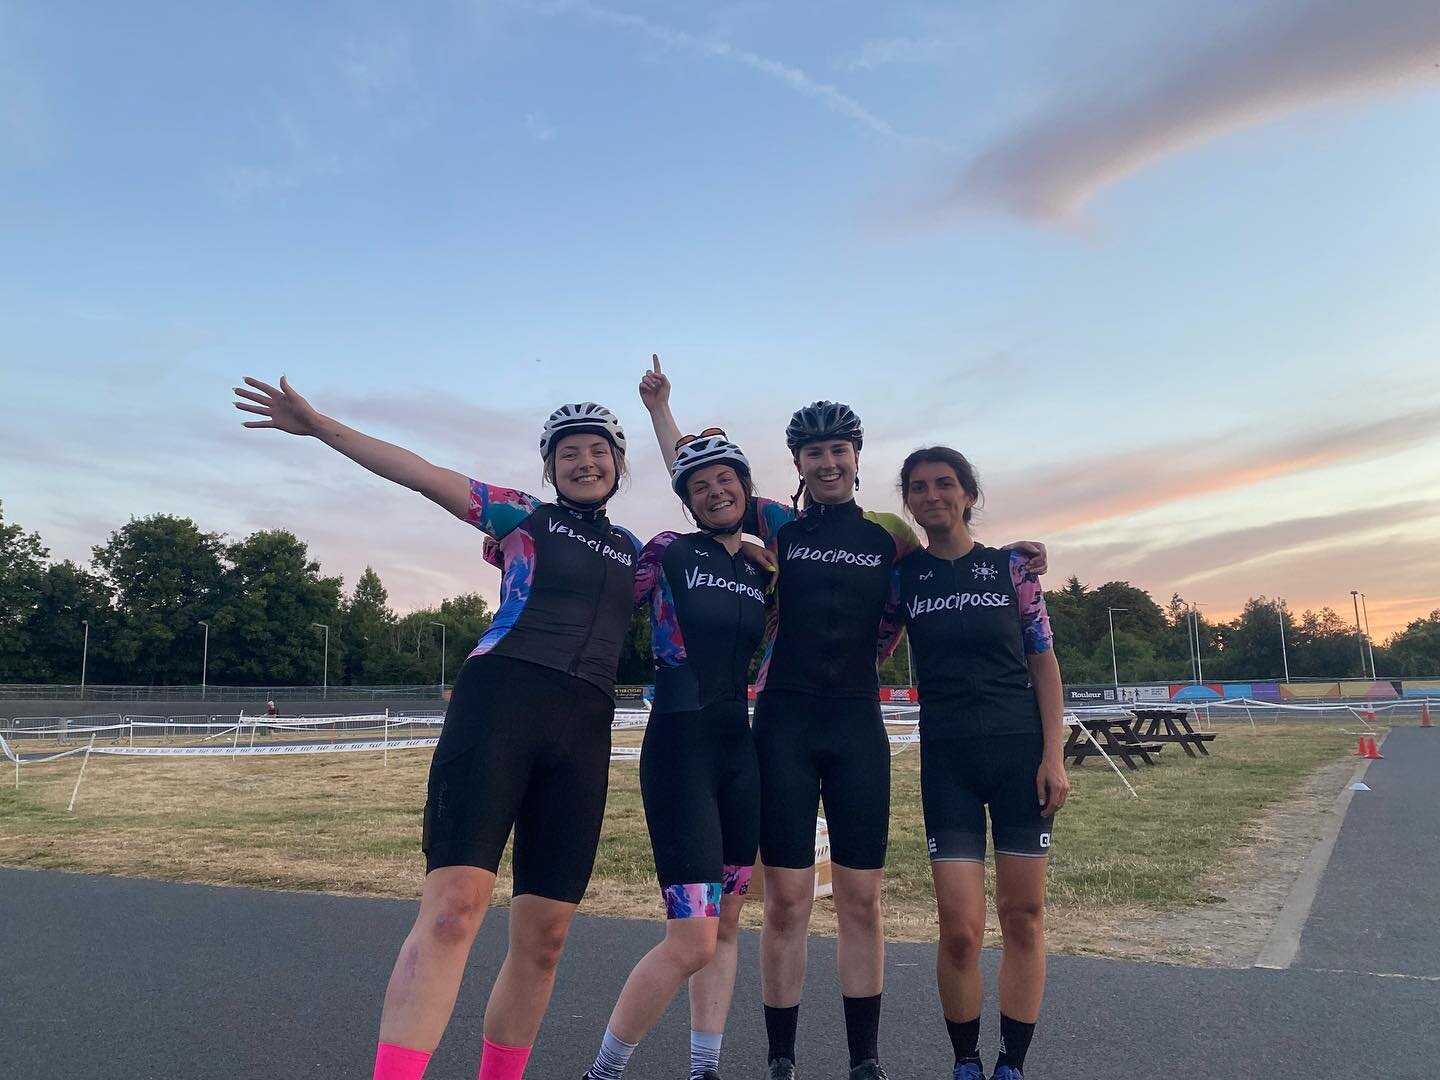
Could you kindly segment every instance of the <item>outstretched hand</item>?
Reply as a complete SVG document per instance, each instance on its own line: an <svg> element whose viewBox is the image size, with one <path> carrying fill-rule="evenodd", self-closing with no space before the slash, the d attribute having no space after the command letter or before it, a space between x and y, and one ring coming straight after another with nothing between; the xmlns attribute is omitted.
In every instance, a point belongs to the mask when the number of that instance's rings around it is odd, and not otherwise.
<svg viewBox="0 0 1440 1080"><path fill-rule="evenodd" d="M646 409L652 411L668 405L671 386L669 379L664 374L657 354L652 354L652 370L643 375L639 385L639 392Z"/></svg>
<svg viewBox="0 0 1440 1080"><path fill-rule="evenodd" d="M252 377L245 377L244 382L256 391L234 387L234 394L245 400L233 402L237 409L264 417L264 420L243 422L243 426L250 428L273 428L297 435L314 435L319 427L320 414L300 395L291 388L286 377L282 374L279 389Z"/></svg>

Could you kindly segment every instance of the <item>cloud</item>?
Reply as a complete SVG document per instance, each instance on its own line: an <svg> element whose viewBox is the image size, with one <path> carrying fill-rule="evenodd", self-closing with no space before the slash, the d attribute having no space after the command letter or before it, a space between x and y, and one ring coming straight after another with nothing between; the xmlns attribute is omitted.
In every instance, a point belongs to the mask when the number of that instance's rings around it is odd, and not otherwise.
<svg viewBox="0 0 1440 1080"><path fill-rule="evenodd" d="M1171 588L1180 589L1230 576L1244 567L1291 561L1397 531L1417 522L1440 521L1440 500L1423 499L1288 519L1220 531L1175 543L1147 543L1144 537L1132 536L1097 544L1066 545L1067 555L1084 562L1094 577L1167 581Z"/></svg>
<svg viewBox="0 0 1440 1080"><path fill-rule="evenodd" d="M774 79L801 95L816 101L831 111L890 141L915 145L936 145L934 140L902 133L854 99L832 85L817 81L801 69L778 60L736 47L721 39L700 36L652 22L642 16L596 5L580 0L561 0L561 2L525 5L525 9L537 14L552 16L573 13L596 23L634 32L668 48L685 50L736 63Z"/></svg>
<svg viewBox="0 0 1440 1080"><path fill-rule="evenodd" d="M1134 57L1113 57L1103 67L1112 85L1135 89L1129 93L1057 91L1057 105L982 149L942 193L914 211L929 220L976 209L995 208L1039 222L1066 222L1096 192L1160 159L1223 134L1322 103L1384 95L1440 80L1440 5L1431 0L1316 0L1307 4L1293 1L1273 6L1269 16L1244 21L1179 58L1162 54L1147 58L1149 70L1134 71Z"/></svg>
<svg viewBox="0 0 1440 1080"><path fill-rule="evenodd" d="M1007 505L1020 508L1018 515L1006 517L1010 527L1030 535L1049 535L1201 496L1251 486L1280 477L1347 462L1379 457L1436 439L1440 407L1431 406L1406 413L1348 425L1338 430L1314 430L1267 442L1257 441L1245 431L1218 433L1193 440L1146 447L1045 468L1005 479Z"/></svg>
<svg viewBox="0 0 1440 1080"><path fill-rule="evenodd" d="M887 66L932 64L942 60L954 47L954 42L946 38L932 36L928 37L899 37L865 42L857 55L842 61L837 65L844 70L851 71L863 70L868 71Z"/></svg>

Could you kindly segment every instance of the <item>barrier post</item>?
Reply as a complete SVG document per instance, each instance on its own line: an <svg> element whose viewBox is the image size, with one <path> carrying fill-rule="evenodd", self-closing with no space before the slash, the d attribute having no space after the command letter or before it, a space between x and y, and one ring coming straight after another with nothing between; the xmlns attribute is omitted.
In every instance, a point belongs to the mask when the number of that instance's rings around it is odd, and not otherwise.
<svg viewBox="0 0 1440 1080"><path fill-rule="evenodd" d="M388 733L390 720L388 706L384 712L383 730L382 767L388 767Z"/></svg>
<svg viewBox="0 0 1440 1080"><path fill-rule="evenodd" d="M67 808L67 812L72 812L78 795L78 791L95 741L95 735L92 733L91 739L86 751L74 790L72 792L72 797Z"/></svg>

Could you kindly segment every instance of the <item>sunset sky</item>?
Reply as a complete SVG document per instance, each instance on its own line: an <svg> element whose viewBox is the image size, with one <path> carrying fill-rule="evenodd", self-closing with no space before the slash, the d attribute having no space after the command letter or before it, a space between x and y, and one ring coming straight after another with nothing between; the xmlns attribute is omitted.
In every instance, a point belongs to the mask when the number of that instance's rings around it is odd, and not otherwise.
<svg viewBox="0 0 1440 1080"><path fill-rule="evenodd" d="M787 498L795 483L781 433L791 410L817 397L850 401L866 423L861 502L894 510L897 464L916 445L949 442L977 463L987 495L980 537L1047 541L1051 581L1130 579L1163 602L1176 590L1220 619L1258 593L1350 614L1350 589L1365 591L1377 639L1440 605L1440 13L1434 0L1054 3L491 3L260 5L0 3L0 365L8 407L0 479L5 519L41 533L55 556L80 559L130 517L165 511L236 538L258 528L292 528L347 586L371 563L401 610L499 584L472 531L311 442L242 428L228 389L244 375L289 379L324 412L482 479L539 490L538 425L559 402L593 398L617 410L632 436L634 481L612 514L642 536L683 524L634 388L653 350L667 363L682 428L722 424L755 460L762 491Z"/></svg>

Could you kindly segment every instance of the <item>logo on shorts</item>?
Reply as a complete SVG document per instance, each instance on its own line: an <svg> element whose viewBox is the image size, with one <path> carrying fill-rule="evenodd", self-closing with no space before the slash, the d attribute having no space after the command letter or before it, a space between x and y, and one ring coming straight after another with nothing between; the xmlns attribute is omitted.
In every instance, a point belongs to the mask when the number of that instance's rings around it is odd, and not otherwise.
<svg viewBox="0 0 1440 1080"><path fill-rule="evenodd" d="M977 578L989 580L997 576L999 571L991 564L976 564L973 568L973 575Z"/></svg>
<svg viewBox="0 0 1440 1080"><path fill-rule="evenodd" d="M934 837L927 838L927 843L929 854L933 856L938 853L938 845Z"/></svg>
<svg viewBox="0 0 1440 1080"><path fill-rule="evenodd" d="M1048 849L1051 842L1051 834L1047 832L1040 834L1039 842L1040 840L1039 846L1043 849Z"/></svg>

